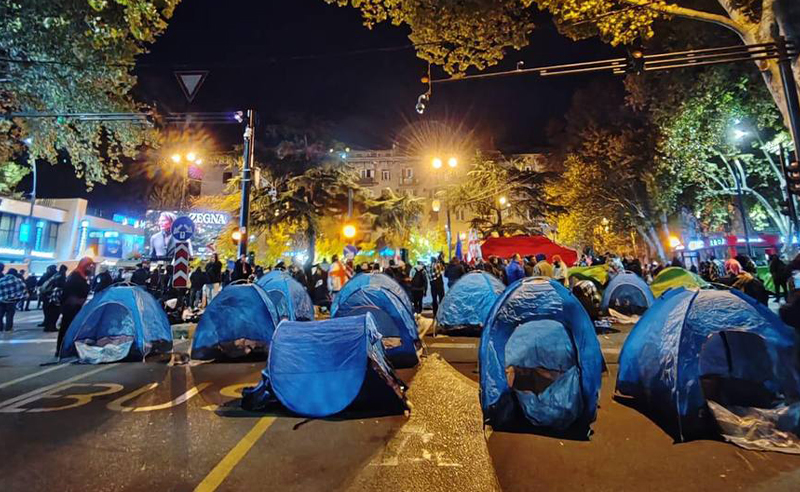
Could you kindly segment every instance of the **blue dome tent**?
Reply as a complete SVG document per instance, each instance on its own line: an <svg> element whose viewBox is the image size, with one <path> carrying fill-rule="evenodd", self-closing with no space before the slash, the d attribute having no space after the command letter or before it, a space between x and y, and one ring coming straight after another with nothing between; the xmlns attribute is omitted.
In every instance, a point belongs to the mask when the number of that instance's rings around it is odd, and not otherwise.
<svg viewBox="0 0 800 492"><path fill-rule="evenodd" d="M275 329L280 319L276 308L263 289L256 284L233 284L225 287L212 301L201 316L193 337L192 358L204 360L223 358L238 358L252 355L267 357L268 348Z"/></svg>
<svg viewBox="0 0 800 492"><path fill-rule="evenodd" d="M630 272L621 272L613 277L604 291L601 306L602 311L606 311L610 308L615 310L625 315L641 315L652 305L655 300L651 289L643 279L634 273Z"/></svg>
<svg viewBox="0 0 800 492"><path fill-rule="evenodd" d="M437 329L446 332L466 331L464 332L480 331L493 304L505 289L505 285L494 276L486 272L474 271L460 278L447 293L439 307L436 319Z"/></svg>
<svg viewBox="0 0 800 492"><path fill-rule="evenodd" d="M730 422L756 424L762 432L767 426L765 420L780 431L797 433L800 420L800 384L794 332L772 312L753 299L737 291L691 290L678 288L663 295L641 318L627 338L620 355L616 391L652 413L678 441L701 437L720 427L725 438L735 442L748 432ZM776 434L759 436L761 444L778 438ZM745 416L740 413L757 410ZM740 418L730 418L737 413Z"/></svg>
<svg viewBox="0 0 800 492"><path fill-rule="evenodd" d="M363 273L356 276L347 283L333 300L330 315L334 318L372 313L378 330L381 335L389 359L395 367L414 367L419 361L417 351L420 344L417 327L409 297L398 283L386 275L381 274Z"/></svg>
<svg viewBox="0 0 800 492"><path fill-rule="evenodd" d="M405 402L405 386L395 375L385 356L380 336L370 313L360 316L348 317L304 323L283 321L276 330L269 351L269 359L262 373L262 381L255 387L245 389L243 393L243 407L249 410L263 410L277 401L293 412L302 416L319 418L337 414L358 401L373 405L389 402L392 406L407 409Z"/></svg>
<svg viewBox="0 0 800 492"><path fill-rule="evenodd" d="M313 303L305 287L284 271L274 270L267 273L257 280L256 284L262 288L273 302L281 319L288 319L294 321L310 321L314 319L314 310Z"/></svg>
<svg viewBox="0 0 800 492"><path fill-rule="evenodd" d="M115 285L103 290L84 305L72 322L64 338L59 358L77 357L80 361L93 364L128 360L143 360L148 354L169 352L172 348L172 332L166 314L156 299L142 288L130 285Z"/></svg>
<svg viewBox="0 0 800 492"><path fill-rule="evenodd" d="M564 286L552 279L534 277L521 279L513 284L497 299L488 316L481 338L479 354L481 404L485 422L498 429L524 428L532 426L537 430L562 432L568 430L586 431L595 417L603 362L593 323L580 303Z"/></svg>

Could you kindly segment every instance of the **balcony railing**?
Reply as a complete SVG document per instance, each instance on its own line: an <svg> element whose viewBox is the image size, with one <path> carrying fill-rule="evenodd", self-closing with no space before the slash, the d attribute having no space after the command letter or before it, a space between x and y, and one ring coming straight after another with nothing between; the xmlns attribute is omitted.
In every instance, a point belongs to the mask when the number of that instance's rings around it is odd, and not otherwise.
<svg viewBox="0 0 800 492"><path fill-rule="evenodd" d="M377 180L373 177L359 177L356 183L362 186L373 186L377 185Z"/></svg>
<svg viewBox="0 0 800 492"><path fill-rule="evenodd" d="M400 183L403 186L415 186L419 184L419 179L415 177L402 177Z"/></svg>

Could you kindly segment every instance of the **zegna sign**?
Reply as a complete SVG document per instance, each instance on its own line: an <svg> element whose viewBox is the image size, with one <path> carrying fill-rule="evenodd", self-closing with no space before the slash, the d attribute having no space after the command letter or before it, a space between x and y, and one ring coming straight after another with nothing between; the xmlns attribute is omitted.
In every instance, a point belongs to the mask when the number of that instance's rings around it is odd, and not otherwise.
<svg viewBox="0 0 800 492"><path fill-rule="evenodd" d="M190 212L188 215L191 220L196 224L213 225L227 225L230 219L230 214L218 212Z"/></svg>

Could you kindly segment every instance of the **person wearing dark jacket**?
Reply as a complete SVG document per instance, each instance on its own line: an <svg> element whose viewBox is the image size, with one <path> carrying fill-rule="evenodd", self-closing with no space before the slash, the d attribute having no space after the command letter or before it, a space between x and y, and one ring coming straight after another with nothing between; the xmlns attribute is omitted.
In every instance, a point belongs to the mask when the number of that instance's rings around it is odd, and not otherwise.
<svg viewBox="0 0 800 492"><path fill-rule="evenodd" d="M44 310L44 332L53 332L57 331L56 323L61 314L61 303L63 290L66 280L67 266L61 265L58 270L40 289L40 295L46 299Z"/></svg>
<svg viewBox="0 0 800 492"><path fill-rule="evenodd" d="M100 273L95 276L93 280L93 292L96 294L100 292L109 287L113 283L113 279L111 275L108 271L107 265L99 265Z"/></svg>
<svg viewBox="0 0 800 492"><path fill-rule="evenodd" d="M57 269L56 265L49 265L46 271L37 281L36 287L37 291L37 309L42 308L44 313L47 304L47 300L45 296L43 296L41 291L44 284L57 273ZM41 327L45 326L44 321L37 326Z"/></svg>
<svg viewBox="0 0 800 492"><path fill-rule="evenodd" d="M208 280L204 287L205 302L206 306L219 292L221 288L222 278L222 264L217 254L215 253L210 261L206 265L205 270Z"/></svg>
<svg viewBox="0 0 800 492"><path fill-rule="evenodd" d="M450 263L445 270L444 274L447 279L448 283L448 288L452 288L456 281L462 277L466 272L458 257L453 257Z"/></svg>
<svg viewBox="0 0 800 492"><path fill-rule="evenodd" d="M60 353L64 337L71 323L84 304L89 294L90 288L88 279L95 264L91 258L84 257L79 262L78 266L68 276L64 285L62 297L62 319L59 327L56 350L56 358Z"/></svg>
<svg viewBox="0 0 800 492"><path fill-rule="evenodd" d="M435 258L431 258L430 275L430 282L432 298L432 306L434 318L438 312L438 308L444 296L444 268L442 262Z"/></svg>
<svg viewBox="0 0 800 492"><path fill-rule="evenodd" d="M410 288L412 295L412 299L415 313L421 314L423 309L423 299L427 292L428 284L428 279L423 262L418 262L414 270Z"/></svg>
<svg viewBox="0 0 800 492"><path fill-rule="evenodd" d="M773 254L770 258L769 266L769 270L773 280L775 291L776 301L779 302L782 296L788 303L789 292L788 291L788 283L789 277L787 265L783 262L777 254Z"/></svg>
<svg viewBox="0 0 800 492"><path fill-rule="evenodd" d="M231 280L232 282L237 280L248 279L252 273L252 269L251 265L247 261L246 255L241 255L239 259L236 260L233 271L231 275Z"/></svg>
<svg viewBox="0 0 800 492"><path fill-rule="evenodd" d="M312 267L310 280L310 295L314 305L330 310L331 302L330 294L328 288L328 277L327 273L320 264L317 264Z"/></svg>
<svg viewBox="0 0 800 492"><path fill-rule="evenodd" d="M137 268L133 273L130 280L132 283L141 286L145 286L150 275L146 266L142 263L137 264Z"/></svg>
<svg viewBox="0 0 800 492"><path fill-rule="evenodd" d="M191 285L190 294L190 307L195 308L202 300L203 290L205 285L209 284L209 278L206 272L199 266L197 266L190 276L189 280Z"/></svg>

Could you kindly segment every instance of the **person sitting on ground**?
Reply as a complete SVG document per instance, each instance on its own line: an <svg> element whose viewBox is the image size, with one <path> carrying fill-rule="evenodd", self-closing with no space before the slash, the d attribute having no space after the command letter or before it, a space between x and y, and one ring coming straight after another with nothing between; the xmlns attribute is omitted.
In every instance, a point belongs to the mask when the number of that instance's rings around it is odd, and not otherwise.
<svg viewBox="0 0 800 492"><path fill-rule="evenodd" d="M553 278L554 273L554 269L552 265L546 260L546 254L537 254L535 258L537 262L534 267L533 272L534 276L538 276L550 278Z"/></svg>

